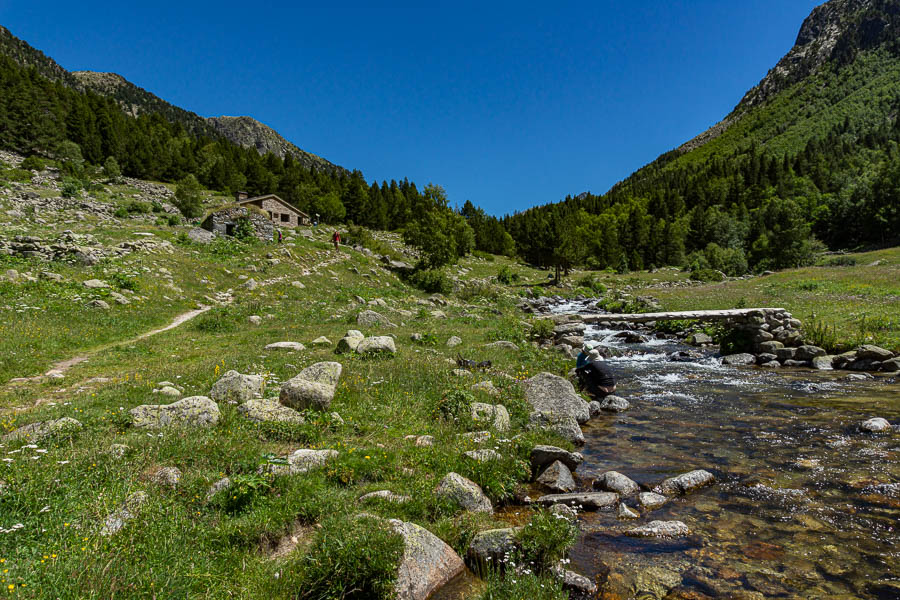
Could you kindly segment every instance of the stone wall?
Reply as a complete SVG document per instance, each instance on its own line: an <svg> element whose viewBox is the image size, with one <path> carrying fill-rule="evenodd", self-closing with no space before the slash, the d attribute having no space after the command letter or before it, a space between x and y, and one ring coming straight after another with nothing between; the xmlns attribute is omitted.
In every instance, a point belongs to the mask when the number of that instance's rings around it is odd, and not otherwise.
<svg viewBox="0 0 900 600"><path fill-rule="evenodd" d="M268 216L251 209L241 206L235 206L218 210L208 215L201 225L202 228L220 235L232 235L239 220L245 218L249 219L254 228L256 237L263 241L273 241L274 226Z"/></svg>

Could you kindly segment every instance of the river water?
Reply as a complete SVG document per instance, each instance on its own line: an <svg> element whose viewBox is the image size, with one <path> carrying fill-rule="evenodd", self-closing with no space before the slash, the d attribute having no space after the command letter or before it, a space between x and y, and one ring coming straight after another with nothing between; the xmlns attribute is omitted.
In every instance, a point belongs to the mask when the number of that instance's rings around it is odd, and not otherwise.
<svg viewBox="0 0 900 600"><path fill-rule="evenodd" d="M570 555L573 569L602 582L606 598L660 598L681 585L672 597L771 598L900 598L900 432L877 436L859 432L858 424L876 415L900 424L900 387L893 378L882 377L867 381L847 381L848 373L722 367L711 350L691 362L668 362L667 354L688 348L669 340L653 339L644 344L625 344L612 336L616 331L589 326L585 336L628 354L609 360L620 381L617 393L630 401L630 411L601 417L585 425L585 461L577 471L585 487L605 470L618 470L648 489L667 477L695 469L706 469L716 476L717 484L676 499L632 522L619 521L614 513L582 513L580 523L584 533ZM674 541L645 541L623 536L624 529L656 519L682 521L691 528L691 536ZM567 304L553 312L570 311L577 308ZM637 509L635 499L624 499L627 505Z"/></svg>

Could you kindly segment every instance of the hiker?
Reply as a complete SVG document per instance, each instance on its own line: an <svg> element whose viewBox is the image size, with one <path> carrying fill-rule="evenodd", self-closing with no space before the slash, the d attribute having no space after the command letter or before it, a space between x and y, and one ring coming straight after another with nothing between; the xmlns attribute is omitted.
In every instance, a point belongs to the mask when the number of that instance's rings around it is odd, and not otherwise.
<svg viewBox="0 0 900 600"><path fill-rule="evenodd" d="M603 355L600 349L593 347L588 352L583 365L575 369L582 387L592 396L601 399L614 393L616 389L616 380Z"/></svg>
<svg viewBox="0 0 900 600"><path fill-rule="evenodd" d="M332 241L334 245L334 249L337 250L339 249L339 245L341 241L341 237L338 231L336 230L335 229L332 237Z"/></svg>
<svg viewBox="0 0 900 600"><path fill-rule="evenodd" d="M277 232L277 240L278 244L281 244L283 241L282 231L279 229Z"/></svg>

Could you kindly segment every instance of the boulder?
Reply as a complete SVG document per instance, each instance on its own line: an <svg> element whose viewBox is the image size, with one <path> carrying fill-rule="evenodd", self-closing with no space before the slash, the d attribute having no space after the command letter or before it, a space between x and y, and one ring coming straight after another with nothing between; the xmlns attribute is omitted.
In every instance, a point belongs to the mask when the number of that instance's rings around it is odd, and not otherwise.
<svg viewBox="0 0 900 600"><path fill-rule="evenodd" d="M159 393L159 394L171 397L181 397L181 391L173 386L165 386L157 390L154 390L154 393Z"/></svg>
<svg viewBox="0 0 900 600"><path fill-rule="evenodd" d="M471 416L473 421L477 423L487 423L492 428L499 432L507 431L510 426L510 416L506 408L502 405L494 405L478 402L474 402L471 406Z"/></svg>
<svg viewBox="0 0 900 600"><path fill-rule="evenodd" d="M566 467L572 471L576 470L583 461L583 456L579 453L573 453L554 446L544 445L537 445L532 448L530 455L531 466L534 473L542 472L545 468L557 461L562 462Z"/></svg>
<svg viewBox="0 0 900 600"><path fill-rule="evenodd" d="M229 370L213 385L210 391L210 398L217 402L226 402L240 404L262 395L265 382L264 377L257 375L245 375L233 370Z"/></svg>
<svg viewBox="0 0 900 600"><path fill-rule="evenodd" d="M865 432L874 433L882 433L892 431L892 426L886 419L879 417L875 417L867 420L860 424L860 430Z"/></svg>
<svg viewBox="0 0 900 600"><path fill-rule="evenodd" d="M302 415L295 410L286 406L282 405L279 401L271 399L252 399L239 406L238 411L247 418L252 421L260 423L265 422L282 422L302 424L305 420Z"/></svg>
<svg viewBox="0 0 900 600"><path fill-rule="evenodd" d="M628 519L635 519L640 518L640 514L635 511L627 506L624 502L619 504L617 511L617 518L625 520Z"/></svg>
<svg viewBox="0 0 900 600"><path fill-rule="evenodd" d="M274 350L297 351L301 351L305 350L305 346L301 343L297 342L285 341L281 342L271 343L265 346L265 350Z"/></svg>
<svg viewBox="0 0 900 600"><path fill-rule="evenodd" d="M310 344L314 346L331 346L332 342L328 338L324 336L320 336L312 341Z"/></svg>
<svg viewBox="0 0 900 600"><path fill-rule="evenodd" d="M756 358L753 354L745 353L739 353L726 356L722 359L722 364L729 366L748 366L756 364Z"/></svg>
<svg viewBox="0 0 900 600"><path fill-rule="evenodd" d="M376 354L381 353L396 354L396 348L394 339L389 336L375 336L365 338L357 345L356 352L359 354Z"/></svg>
<svg viewBox="0 0 900 600"><path fill-rule="evenodd" d="M892 352L880 347L872 345L863 345L856 350L857 355L857 359L870 359L876 361L883 361L891 359L894 356Z"/></svg>
<svg viewBox="0 0 900 600"><path fill-rule="evenodd" d="M477 573L484 573L491 567L500 568L504 562L517 548L516 535L518 528L503 528L483 531L476 534L472 539L468 548L466 557L471 569Z"/></svg>
<svg viewBox="0 0 900 600"><path fill-rule="evenodd" d="M600 411L616 413L627 411L630 407L630 403L623 398L613 395L608 395L599 404Z"/></svg>
<svg viewBox="0 0 900 600"><path fill-rule="evenodd" d="M517 351L519 350L519 346L512 342L502 340L500 341L493 342L485 345L486 348L509 350Z"/></svg>
<svg viewBox="0 0 900 600"><path fill-rule="evenodd" d="M130 410L133 426L139 428L160 428L172 426L181 427L208 427L216 424L221 416L217 403L205 396L192 396L167 405L141 405Z"/></svg>
<svg viewBox="0 0 900 600"><path fill-rule="evenodd" d="M201 228L192 228L187 234L187 236L192 242L205 245L211 243L216 236L211 232Z"/></svg>
<svg viewBox="0 0 900 600"><path fill-rule="evenodd" d="M103 289L111 287L106 282L96 279L90 279L92 280L87 280L83 282L84 286L90 289Z"/></svg>
<svg viewBox="0 0 900 600"><path fill-rule="evenodd" d="M560 461L557 460L544 470L544 472L535 480L540 484L555 492L563 493L572 492L577 487L571 472L567 466Z"/></svg>
<svg viewBox="0 0 900 600"><path fill-rule="evenodd" d="M104 310L108 310L110 307L108 303L100 299L96 299L89 302L89 307L94 308L98 308Z"/></svg>
<svg viewBox="0 0 900 600"><path fill-rule="evenodd" d="M666 496L652 492L643 492L638 495L638 499L642 507L651 510L658 508L664 505L669 500Z"/></svg>
<svg viewBox="0 0 900 600"><path fill-rule="evenodd" d="M576 520L578 514L576 510L562 503L557 503L550 506L549 511L553 514L572 522Z"/></svg>
<svg viewBox="0 0 900 600"><path fill-rule="evenodd" d="M227 489L231 486L232 483L229 477L225 477L212 484L208 490L207 489L206 500L208 501L212 500L217 494Z"/></svg>
<svg viewBox="0 0 900 600"><path fill-rule="evenodd" d="M298 410L312 409L322 411L328 410L334 397L337 383L342 371L341 363L334 362L320 362L307 367L297 375L282 384L279 397L279 402L288 407Z"/></svg>
<svg viewBox="0 0 900 600"><path fill-rule="evenodd" d="M784 347L776 349L775 353L779 361L794 360L796 355L797 349L795 348L785 348Z"/></svg>
<svg viewBox="0 0 900 600"><path fill-rule="evenodd" d="M260 326L262 323L262 319L260 316L256 315L252 315L247 318L249 324L256 326Z"/></svg>
<svg viewBox="0 0 900 600"><path fill-rule="evenodd" d="M380 490L378 491L374 491L363 495L358 498L358 502L365 502L376 499L384 500L384 501L396 503L403 503L411 501L410 496L396 494L389 490Z"/></svg>
<svg viewBox="0 0 900 600"><path fill-rule="evenodd" d="M564 589L568 594L569 600L590 600L597 597L598 586L589 579L570 570L557 566L552 571L560 580Z"/></svg>
<svg viewBox="0 0 900 600"><path fill-rule="evenodd" d="M588 403L576 393L574 386L564 378L548 373L541 373L525 381L525 392L526 400L532 407L536 411L547 414L572 417L579 423L583 423L589 420L590 414Z"/></svg>
<svg viewBox="0 0 900 600"><path fill-rule="evenodd" d="M798 347L794 357L795 360L806 361L811 361L815 358L824 356L828 353L823 348L812 345L803 345Z"/></svg>
<svg viewBox="0 0 900 600"><path fill-rule="evenodd" d="M391 519L391 527L404 538L404 552L398 571L397 579L394 585L394 591L398 600L426 600L445 584L464 571L465 566L462 560L451 547L426 529L416 524Z"/></svg>
<svg viewBox="0 0 900 600"><path fill-rule="evenodd" d="M451 472L446 475L435 489L436 496L450 500L465 510L472 512L484 512L489 513L493 512L492 504L477 484L456 473Z"/></svg>
<svg viewBox="0 0 900 600"><path fill-rule="evenodd" d="M656 520L641 526L635 527L626 531L626 535L634 537L655 538L672 539L686 536L690 534L690 530L687 525L680 521L666 521Z"/></svg>
<svg viewBox="0 0 900 600"><path fill-rule="evenodd" d="M371 327L379 325L391 328L396 326L386 318L386 317L375 311L369 310L362 310L357 316L356 322L363 327Z"/></svg>
<svg viewBox="0 0 900 600"><path fill-rule="evenodd" d="M176 467L163 467L154 473L151 479L156 484L164 487L175 488L182 478L182 472Z"/></svg>
<svg viewBox="0 0 900 600"><path fill-rule="evenodd" d="M619 500L618 494L609 492L588 492L584 493L576 493L554 494L542 496L536 501L540 504L547 506L559 503L569 506L580 507L587 511L608 510L614 510Z"/></svg>
<svg viewBox="0 0 900 600"><path fill-rule="evenodd" d="M640 489L638 484L626 476L616 471L609 471L604 473L593 482L592 487L599 490L615 492L623 496L628 496L639 493Z"/></svg>
<svg viewBox="0 0 900 600"><path fill-rule="evenodd" d="M834 356L828 355L823 355L811 359L811 364L814 369L819 370L833 370L833 366Z"/></svg>
<svg viewBox="0 0 900 600"><path fill-rule="evenodd" d="M464 452L462 455L469 459L480 463L502 459L502 455L493 449L479 449Z"/></svg>
<svg viewBox="0 0 900 600"><path fill-rule="evenodd" d="M336 352L341 353L355 352L359 344L365 337L359 330L348 330L342 339L338 341Z"/></svg>
<svg viewBox="0 0 900 600"><path fill-rule="evenodd" d="M104 536L109 536L114 534L121 530L124 526L138 514L143 504L147 501L148 497L147 492L139 491L128 496L121 507L107 516L99 533Z"/></svg>
<svg viewBox="0 0 900 600"><path fill-rule="evenodd" d="M900 371L900 358L896 358L888 360L881 362L881 370L885 372L895 372Z"/></svg>
<svg viewBox="0 0 900 600"><path fill-rule="evenodd" d="M2 438L3 441L14 441L18 440L39 441L57 435L70 433L82 429L82 423L77 420L70 417L62 417L62 418L33 423L20 427L6 434Z"/></svg>
<svg viewBox="0 0 900 600"><path fill-rule="evenodd" d="M446 343L446 347L452 348L462 344L462 339L457 336L454 335L449 338Z"/></svg>
<svg viewBox="0 0 900 600"><path fill-rule="evenodd" d="M757 347L760 353L771 354L776 355L777 359L777 351L785 346L780 342L772 340L773 341L769 341L761 342Z"/></svg>
<svg viewBox="0 0 900 600"><path fill-rule="evenodd" d="M561 415L556 415L552 413L544 413L536 410L529 415L529 428L542 428L554 431L563 438L574 444L581 445L585 443L585 438L577 420L573 416Z"/></svg>
<svg viewBox="0 0 900 600"><path fill-rule="evenodd" d="M688 345L696 346L700 346L713 343L712 337L705 333L694 333L689 336L685 341Z"/></svg>
<svg viewBox="0 0 900 600"><path fill-rule="evenodd" d="M715 482L715 477L707 471L703 470L695 470L665 480L652 490L655 492L667 496L685 494L705 486L710 485Z"/></svg>
<svg viewBox="0 0 900 600"><path fill-rule="evenodd" d="M260 472L269 472L278 475L288 475L303 474L315 469L323 467L327 461L338 456L338 452L331 449L318 450L312 449L299 449L288 455L285 463L268 463L261 466L258 470Z"/></svg>

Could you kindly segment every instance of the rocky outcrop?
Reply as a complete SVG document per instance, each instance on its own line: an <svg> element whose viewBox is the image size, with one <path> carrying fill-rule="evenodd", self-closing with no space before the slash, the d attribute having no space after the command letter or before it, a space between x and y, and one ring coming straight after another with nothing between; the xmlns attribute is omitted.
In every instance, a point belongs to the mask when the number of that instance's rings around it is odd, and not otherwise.
<svg viewBox="0 0 900 600"><path fill-rule="evenodd" d="M82 424L78 420L68 417L64 417L57 419L33 423L17 428L1 437L3 441L12 441L19 440L38 441L58 435L71 433L82 429Z"/></svg>

